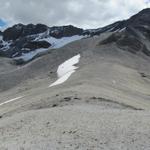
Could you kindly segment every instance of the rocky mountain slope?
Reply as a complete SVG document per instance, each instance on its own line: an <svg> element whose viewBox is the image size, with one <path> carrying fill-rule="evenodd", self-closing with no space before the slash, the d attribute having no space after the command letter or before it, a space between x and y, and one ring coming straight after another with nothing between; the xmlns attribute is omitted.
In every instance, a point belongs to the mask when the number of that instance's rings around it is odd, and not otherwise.
<svg viewBox="0 0 150 150"><path fill-rule="evenodd" d="M0 149L4 150L9 149L14 150L18 149L37 150L45 149L60 150L76 149L83 150L102 150L100 149L125 150L129 149L136 150L147 150L150 146L150 128L149 130L150 122L150 62L150 24L149 20L150 16L150 9L145 9L129 19L115 23L99 29L84 30L72 26L56 27L50 28L44 25L16 25L8 29L1 33L2 39L2 45L0 61ZM15 62L22 63L29 62L18 66ZM12 57L17 51L17 55Z"/></svg>
<svg viewBox="0 0 150 150"><path fill-rule="evenodd" d="M127 20L117 22L102 28L86 30L69 25L70 26L51 27L41 24L34 25L32 24L25 25L21 24L14 25L14 26L7 29L3 32L0 33L0 56L8 57L13 58L20 63L26 62L31 60L41 53L49 50L50 49L59 48L67 44L76 40L102 34L103 33L110 32L115 33L102 43L115 42L122 48L123 48L131 42L131 46L127 49L134 53L141 51L145 53L146 55L150 55L149 44L145 42L145 37L148 41L150 40L149 17L150 13L149 9L145 9L136 15Z"/></svg>

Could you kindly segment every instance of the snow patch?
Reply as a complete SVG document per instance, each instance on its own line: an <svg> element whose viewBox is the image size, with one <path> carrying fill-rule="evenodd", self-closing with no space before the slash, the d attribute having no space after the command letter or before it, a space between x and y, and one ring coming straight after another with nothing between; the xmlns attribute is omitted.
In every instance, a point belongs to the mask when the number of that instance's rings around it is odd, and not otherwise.
<svg viewBox="0 0 150 150"><path fill-rule="evenodd" d="M50 87L61 84L68 80L69 78L75 71L78 67L74 66L75 65L78 63L79 63L80 58L80 54L77 55L69 59L60 65L59 66L57 70L57 72L58 80L57 80L48 87Z"/></svg>
<svg viewBox="0 0 150 150"><path fill-rule="evenodd" d="M85 37L86 36L82 36L76 35L75 36L67 37L63 37L58 39L53 37L51 37L39 39L37 40L36 38L36 41L46 41L50 43L52 45L51 48L60 48L67 44L68 44L74 41L79 40Z"/></svg>
<svg viewBox="0 0 150 150"><path fill-rule="evenodd" d="M126 28L126 27L123 28L118 31L121 32L127 29Z"/></svg>
<svg viewBox="0 0 150 150"><path fill-rule="evenodd" d="M56 48L56 49L59 48L63 47L65 45L77 40L79 40L85 37L86 36L81 36L77 35L70 37L64 37L59 39L52 37L45 38L41 37L43 35L38 35L40 36L33 41L45 41L49 42L52 46L49 48L43 48L37 49L33 51L26 53L22 53L22 55L18 57L14 57L15 60L17 60L21 59L26 62L34 58L37 54L48 51L48 50Z"/></svg>
<svg viewBox="0 0 150 150"><path fill-rule="evenodd" d="M68 80L71 75L76 71L74 70L71 71L67 73L63 76L59 78L59 79L49 86L50 87L58 85L63 83Z"/></svg>
<svg viewBox="0 0 150 150"><path fill-rule="evenodd" d="M9 100L0 104L0 106L1 106L8 103L15 101L24 97L25 96L19 96L21 97L17 97Z"/></svg>
<svg viewBox="0 0 150 150"><path fill-rule="evenodd" d="M39 48L41 49L37 49L33 51L26 53L22 53L22 56L16 57L15 56L14 60L18 60L21 59L26 62L27 61L28 61L35 57L37 54L48 51L48 49L46 48Z"/></svg>
<svg viewBox="0 0 150 150"><path fill-rule="evenodd" d="M73 66L78 63L80 58L80 54L77 55L69 59L60 65L59 66L57 72L58 77L62 77L64 75L68 72L74 70L75 70L79 67Z"/></svg>
<svg viewBox="0 0 150 150"><path fill-rule="evenodd" d="M3 47L0 49L3 51L7 51L10 47L10 46L12 43L12 41L8 41L8 42L3 40L3 38L4 37L0 36L0 41Z"/></svg>

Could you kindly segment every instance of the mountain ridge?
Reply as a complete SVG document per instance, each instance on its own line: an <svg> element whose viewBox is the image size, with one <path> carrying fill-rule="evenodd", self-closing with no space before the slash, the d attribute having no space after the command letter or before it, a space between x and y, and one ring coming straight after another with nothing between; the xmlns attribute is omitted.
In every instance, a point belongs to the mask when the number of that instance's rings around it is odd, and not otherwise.
<svg viewBox="0 0 150 150"><path fill-rule="evenodd" d="M102 43L113 42L109 39L113 39L123 50L125 46L130 46L126 41L130 41L136 42L138 46L134 46L130 49L128 51L136 53L138 52L138 48L147 55L150 56L150 51L148 42L150 41L150 23L149 19L150 15L150 7L141 11L135 15L126 20L118 21L114 23L101 28L93 29L87 29L85 30L81 28L76 27L72 25L61 26L57 26L49 27L43 24L35 24L37 25L31 24L25 25L21 24L17 24L7 29L0 33L0 56L11 58L13 58L18 64L27 62L33 60L38 55L51 49L59 48L69 43L83 38L87 38L100 35L109 32L113 34L110 37ZM146 44L144 38L148 41Z"/></svg>

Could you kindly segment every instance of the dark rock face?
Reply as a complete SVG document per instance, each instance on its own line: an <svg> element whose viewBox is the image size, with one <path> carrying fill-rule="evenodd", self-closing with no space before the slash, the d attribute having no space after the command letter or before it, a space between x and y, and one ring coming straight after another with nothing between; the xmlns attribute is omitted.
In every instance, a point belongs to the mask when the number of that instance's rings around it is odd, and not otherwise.
<svg viewBox="0 0 150 150"><path fill-rule="evenodd" d="M148 47L147 46L146 42L150 43L150 9L145 9L133 16L129 19L127 20L115 23L115 24L119 23L112 29L115 30L115 31L119 29L124 28L124 31L120 32L116 32L111 35L107 38L98 44L100 44L101 45L114 43L118 45L121 49L126 50L135 54L139 52L142 52L148 56L150 56L150 48ZM144 40L143 38L144 36Z"/></svg>
<svg viewBox="0 0 150 150"><path fill-rule="evenodd" d="M139 38L137 34L136 36L136 33L129 31L131 30L126 29L124 32L118 33L114 33L104 40L99 43L99 45L103 45L115 43L118 47L126 51L128 51L132 53L137 54L138 52L142 52L148 56L150 56L150 50L148 49L143 41L141 41L140 36Z"/></svg>
<svg viewBox="0 0 150 150"><path fill-rule="evenodd" d="M75 35L82 35L83 31L83 29L78 28L71 25L67 26L59 27L52 27L51 29L50 36L57 38L68 37Z"/></svg>
<svg viewBox="0 0 150 150"><path fill-rule="evenodd" d="M121 38L117 41L117 45L121 48L135 54L139 52L140 51L142 51L147 48L145 46L140 40L139 42L138 38L135 38L135 37L131 35L126 34L121 37L123 38Z"/></svg>
<svg viewBox="0 0 150 150"><path fill-rule="evenodd" d="M32 35L42 33L44 32L49 28L45 25L39 24L35 25L31 24L27 25L17 24L18 25L14 25L13 27L6 29L3 33L3 39L6 41L13 40L13 41L18 39L19 38L24 37L28 35Z"/></svg>
<svg viewBox="0 0 150 150"><path fill-rule="evenodd" d="M3 33L1 32L3 31L0 31L0 35L1 37Z"/></svg>
<svg viewBox="0 0 150 150"><path fill-rule="evenodd" d="M149 9L145 9L140 12L137 14L131 17L127 22L128 25L136 27L143 25L141 26L145 25L148 25L149 27L150 23L150 18L149 20L150 16L150 9L148 8Z"/></svg>
<svg viewBox="0 0 150 150"><path fill-rule="evenodd" d="M3 39L6 41L13 40L13 41L18 39L19 38L31 35L38 34L45 32L49 29L50 30L50 34L49 35L53 37L58 38L67 37L75 35L82 35L83 31L83 29L78 28L71 25L67 26L57 27L52 27L50 28L45 25L39 24L35 25L31 24L27 25L17 24L10 28L6 29L3 33Z"/></svg>
<svg viewBox="0 0 150 150"><path fill-rule="evenodd" d="M99 45L104 45L113 43L117 42L120 37L121 39L121 35L119 34L113 34L111 35L107 38L99 43Z"/></svg>
<svg viewBox="0 0 150 150"><path fill-rule="evenodd" d="M52 45L51 44L45 41L40 41L36 42L38 41L32 41L34 42L29 42L25 44L24 44L23 48L27 48L31 50L33 50L41 48L48 48Z"/></svg>

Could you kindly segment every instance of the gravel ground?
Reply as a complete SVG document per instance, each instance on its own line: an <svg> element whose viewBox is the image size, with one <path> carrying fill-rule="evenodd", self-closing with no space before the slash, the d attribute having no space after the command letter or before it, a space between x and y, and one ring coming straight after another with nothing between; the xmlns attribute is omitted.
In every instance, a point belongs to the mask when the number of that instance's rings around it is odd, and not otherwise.
<svg viewBox="0 0 150 150"><path fill-rule="evenodd" d="M12 117L8 117L7 119L1 120L0 127L0 149L3 150L56 150L60 149L71 150L79 149L80 150L102 150L100 149L109 150L126 150L130 149L135 150L150 150L150 112L146 111L118 110L106 109L108 110L101 110L99 106L93 105L83 104L85 105L79 105L59 107L50 109L45 109L33 111L29 111L24 113L18 114Z"/></svg>
<svg viewBox="0 0 150 150"><path fill-rule="evenodd" d="M104 46L97 45L106 35L101 36L81 40L68 45L58 50L52 50L51 53L41 57L23 66L16 67L7 60L6 67L0 66L1 73L0 74L0 150L77 150L131 150L150 150L150 102L150 59L142 55L135 55L117 48L115 44ZM78 54L82 55L76 71L66 82L60 85L49 88L49 85L57 80L56 71L58 66L66 60ZM14 101L10 100L17 99Z"/></svg>

